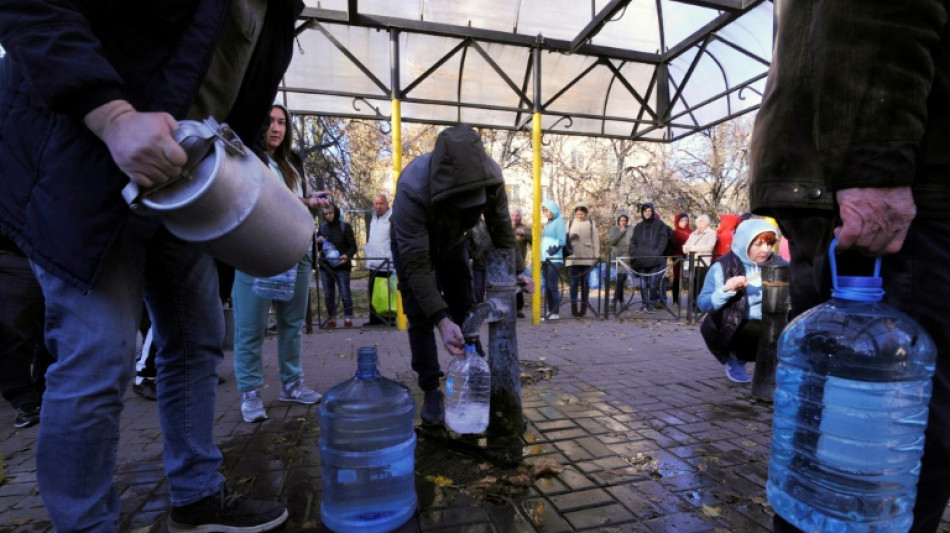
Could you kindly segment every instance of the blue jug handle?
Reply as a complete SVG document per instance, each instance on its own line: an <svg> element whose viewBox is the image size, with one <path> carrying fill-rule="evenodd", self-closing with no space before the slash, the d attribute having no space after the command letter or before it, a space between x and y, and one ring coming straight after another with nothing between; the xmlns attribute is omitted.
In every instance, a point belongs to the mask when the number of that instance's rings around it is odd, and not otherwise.
<svg viewBox="0 0 950 533"><path fill-rule="evenodd" d="M842 289L839 284L835 254L835 249L838 243L837 237L833 237L829 246L829 259L833 289L832 295L843 295L848 292L853 298L858 293L863 293L879 295L883 295L883 291L880 288L880 275L882 259L880 256L875 257L873 276L864 278L854 277L848 277L849 281L860 282L856 284L850 283L846 289ZM859 283L862 281L866 283Z"/></svg>

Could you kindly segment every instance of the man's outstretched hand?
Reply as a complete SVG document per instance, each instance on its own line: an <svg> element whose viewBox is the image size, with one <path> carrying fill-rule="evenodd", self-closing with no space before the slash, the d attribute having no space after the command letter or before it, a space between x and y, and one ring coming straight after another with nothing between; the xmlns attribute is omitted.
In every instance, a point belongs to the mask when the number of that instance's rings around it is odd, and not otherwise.
<svg viewBox="0 0 950 533"><path fill-rule="evenodd" d="M437 327L444 345L451 355L460 355L464 353L464 338L458 325L449 318L445 317L438 322Z"/></svg>
<svg viewBox="0 0 950 533"><path fill-rule="evenodd" d="M842 226L833 230L839 241L837 247L843 249L853 249L862 253L873 256L896 253L901 249L912 221L917 213L910 186L891 188L856 188L839 190L836 194Z"/></svg>

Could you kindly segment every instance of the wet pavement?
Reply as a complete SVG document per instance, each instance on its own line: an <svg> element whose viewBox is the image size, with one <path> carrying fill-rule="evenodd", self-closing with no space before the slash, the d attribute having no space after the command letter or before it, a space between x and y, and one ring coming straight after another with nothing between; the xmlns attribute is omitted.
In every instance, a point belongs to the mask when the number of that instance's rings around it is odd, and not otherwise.
<svg viewBox="0 0 950 533"><path fill-rule="evenodd" d="M772 513L765 496L772 408L751 398L749 385L728 382L721 367L704 347L697 327L669 317L613 320L563 320L532 327L527 319L519 320L518 339L521 360L523 409L528 426L523 436L525 460L519 467L503 467L464 453L440 439L421 435L416 450L416 486L420 509L399 532L499 532L551 533L574 531L637 532L770 532ZM265 341L265 373L268 385L263 392L269 420L252 425L242 421L229 352L219 372L227 378L218 390L216 437L225 457L223 472L242 493L286 503L291 517L282 531L327 532L320 519L321 471L318 447L317 407L278 402L275 338ZM115 482L121 496L123 531L163 533L169 504L161 461L161 440L155 405L128 391ZM304 335L304 366L308 385L321 392L354 375L356 348L377 345L381 374L408 384L422 404L412 371L406 333L390 329L357 327ZM33 457L37 428L13 429L13 411L4 401L0 407L0 446L6 478L0 485L0 532L46 532L52 529L36 487ZM940 528L950 533L950 511Z"/></svg>

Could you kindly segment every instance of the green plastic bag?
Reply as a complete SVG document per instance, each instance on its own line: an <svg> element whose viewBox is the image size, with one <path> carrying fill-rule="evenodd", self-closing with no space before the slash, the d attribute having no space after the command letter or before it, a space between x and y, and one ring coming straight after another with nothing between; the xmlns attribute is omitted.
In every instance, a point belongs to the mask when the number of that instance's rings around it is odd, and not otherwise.
<svg viewBox="0 0 950 533"><path fill-rule="evenodd" d="M397 311L397 284L395 275L390 275L388 278L380 277L375 278L373 288L372 305L377 314L386 317L392 317L396 315Z"/></svg>

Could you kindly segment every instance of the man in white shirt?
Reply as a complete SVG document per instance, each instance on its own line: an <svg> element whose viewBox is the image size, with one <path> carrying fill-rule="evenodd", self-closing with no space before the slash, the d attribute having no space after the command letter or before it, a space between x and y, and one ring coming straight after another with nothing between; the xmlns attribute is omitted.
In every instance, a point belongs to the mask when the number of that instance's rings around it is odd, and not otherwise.
<svg viewBox="0 0 950 533"><path fill-rule="evenodd" d="M380 278L388 278L391 274L392 268L392 256L390 236L390 217L392 212L386 194L377 194L373 200L374 213L370 223L368 240L364 248L364 252L366 259L366 268L371 271L368 280L368 293L372 303L375 279ZM381 325L391 325L391 319L387 317L381 317L377 311L371 305L369 321L364 325L370 326Z"/></svg>

